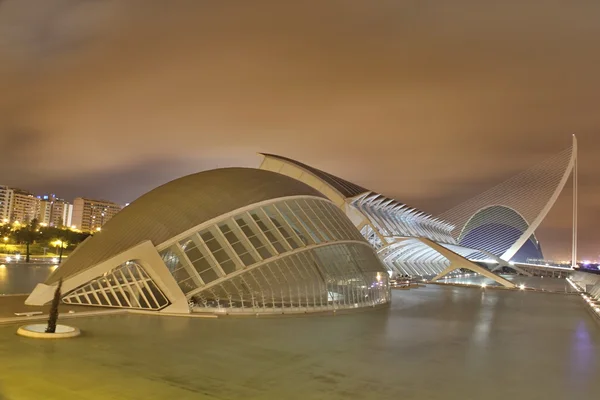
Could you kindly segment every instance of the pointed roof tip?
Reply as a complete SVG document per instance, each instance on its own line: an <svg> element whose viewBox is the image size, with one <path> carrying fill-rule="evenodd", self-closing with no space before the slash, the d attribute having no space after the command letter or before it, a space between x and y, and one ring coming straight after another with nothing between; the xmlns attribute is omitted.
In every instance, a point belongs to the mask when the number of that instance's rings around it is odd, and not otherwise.
<svg viewBox="0 0 600 400"><path fill-rule="evenodd" d="M369 190L349 181L343 179L329 173L310 166L301 162L282 156L266 153L261 153L263 156L277 159L280 161L293 165L298 168L303 169L322 181L330 187L338 192L343 198L351 198L355 196L369 191Z"/></svg>

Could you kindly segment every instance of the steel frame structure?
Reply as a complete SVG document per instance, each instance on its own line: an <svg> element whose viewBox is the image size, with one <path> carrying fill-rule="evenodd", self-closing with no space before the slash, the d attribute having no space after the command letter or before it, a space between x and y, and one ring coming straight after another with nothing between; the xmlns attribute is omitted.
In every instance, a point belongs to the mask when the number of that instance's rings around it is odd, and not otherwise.
<svg viewBox="0 0 600 400"><path fill-rule="evenodd" d="M535 232L554 204L569 178L573 174L574 199L573 206L573 265L575 265L577 242L577 141L574 135L571 147L476 197L436 217L307 165L285 157L265 154L260 168L287 175L303 182L322 192L345 213L374 248L390 272L398 274L439 278L454 268L467 268L482 274L484 269L473 262L492 262L492 266L485 275L505 286L513 285L493 272L505 266L525 275L532 275L528 271L517 266L510 260L529 239L537 243ZM460 241L469 231L488 223L490 219L478 221L474 220L485 210L490 210L492 216L501 226L494 236L487 238L490 243L489 249L461 245ZM508 230L501 227L510 227L521 233L517 238L508 238Z"/></svg>

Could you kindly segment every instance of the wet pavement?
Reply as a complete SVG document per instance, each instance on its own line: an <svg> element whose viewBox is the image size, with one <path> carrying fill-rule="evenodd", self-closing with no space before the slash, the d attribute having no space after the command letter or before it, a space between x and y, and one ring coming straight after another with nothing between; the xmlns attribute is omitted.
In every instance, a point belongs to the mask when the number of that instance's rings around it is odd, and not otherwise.
<svg viewBox="0 0 600 400"><path fill-rule="evenodd" d="M392 399L466 400L473 399L594 399L600 392L600 328L584 309L580 296L428 285L424 288L394 291L391 308L339 316L203 319L138 315L122 315L82 318L68 321L82 329L82 337L60 341L40 341L15 336L16 325L0 325L0 398L7 399L248 399Z"/></svg>

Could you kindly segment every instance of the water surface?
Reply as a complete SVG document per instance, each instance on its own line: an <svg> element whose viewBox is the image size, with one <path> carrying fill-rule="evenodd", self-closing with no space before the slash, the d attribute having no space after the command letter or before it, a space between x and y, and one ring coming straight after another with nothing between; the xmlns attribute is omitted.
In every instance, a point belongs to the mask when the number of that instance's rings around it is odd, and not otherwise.
<svg viewBox="0 0 600 400"><path fill-rule="evenodd" d="M578 296L437 286L432 285L415 290L393 292L393 303L389 309L331 317L327 316L209 319L136 315L108 316L72 320L85 334L80 338L63 341L38 341L15 336L16 326L0 326L0 398L89 399L385 399L467 400L472 399L595 399L600 391L600 329L585 310Z"/></svg>
<svg viewBox="0 0 600 400"><path fill-rule="evenodd" d="M21 263L17 264L0 264L0 295L4 294L21 294L30 293L38 283L44 282L54 269L55 267L49 264L32 264Z"/></svg>

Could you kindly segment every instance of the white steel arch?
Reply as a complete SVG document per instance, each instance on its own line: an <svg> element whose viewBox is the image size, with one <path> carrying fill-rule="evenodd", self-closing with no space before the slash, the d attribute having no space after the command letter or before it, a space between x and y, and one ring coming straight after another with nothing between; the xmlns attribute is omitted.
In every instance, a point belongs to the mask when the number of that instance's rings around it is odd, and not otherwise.
<svg viewBox="0 0 600 400"><path fill-rule="evenodd" d="M500 257L506 261L510 260L532 235L544 219L556 201L572 173L575 175L577 162L577 140L573 135L573 143L571 147L514 177L463 203L439 215L439 218L449 222L458 227L465 227L469 220L480 210L495 204L511 209L520 214L529 226L522 234ZM576 254L576 230L574 229L573 239L574 243L573 253ZM457 239L462 231L454 231L454 235ZM574 207L574 221L576 221L576 207ZM576 189L576 176L573 183Z"/></svg>

